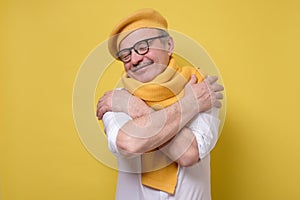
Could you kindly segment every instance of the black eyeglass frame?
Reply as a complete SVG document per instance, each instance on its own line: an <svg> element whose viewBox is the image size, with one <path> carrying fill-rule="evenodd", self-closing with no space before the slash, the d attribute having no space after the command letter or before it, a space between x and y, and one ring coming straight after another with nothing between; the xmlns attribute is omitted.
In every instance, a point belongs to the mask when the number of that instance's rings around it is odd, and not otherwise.
<svg viewBox="0 0 300 200"><path fill-rule="evenodd" d="M144 55L149 52L149 46L150 48L149 41L156 39L162 38L164 37L168 37L169 35L170 34L165 34L163 35L162 35L141 40L135 43L132 47L123 49L124 50L119 51L116 55L116 57L120 60L124 62L128 62L132 59L131 58L127 61L122 60L121 56L120 58L122 52L127 51L130 53L124 57L129 56L131 56L132 52L132 48L137 54L142 55ZM147 50L145 52L141 53L140 54L137 48L136 50L136 45L140 44L142 42L146 42L147 46Z"/></svg>

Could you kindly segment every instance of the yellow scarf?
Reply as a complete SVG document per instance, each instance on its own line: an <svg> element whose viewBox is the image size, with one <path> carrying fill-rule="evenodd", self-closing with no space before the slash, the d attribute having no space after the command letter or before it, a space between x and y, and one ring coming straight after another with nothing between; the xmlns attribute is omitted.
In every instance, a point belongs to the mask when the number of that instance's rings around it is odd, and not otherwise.
<svg viewBox="0 0 300 200"><path fill-rule="evenodd" d="M199 83L204 79L196 68L190 66L180 67L176 64L175 59L171 57L169 64L165 71L154 78L151 82L143 83L131 78L126 76L126 74L122 77L122 81L125 88L132 94L138 97L146 102L150 106L156 110L158 110L168 106L174 103L184 95L184 88L186 84L189 80L192 74L195 74ZM163 191L173 195L175 191L175 189L177 182L177 178L178 166L175 161L168 166L158 170L150 172L142 173L142 184L149 187Z"/></svg>

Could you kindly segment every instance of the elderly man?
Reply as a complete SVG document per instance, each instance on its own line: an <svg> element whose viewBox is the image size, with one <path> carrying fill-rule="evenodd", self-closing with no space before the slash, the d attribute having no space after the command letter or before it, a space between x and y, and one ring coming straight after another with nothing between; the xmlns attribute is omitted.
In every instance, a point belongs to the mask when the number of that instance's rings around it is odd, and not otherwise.
<svg viewBox="0 0 300 200"><path fill-rule="evenodd" d="M216 83L217 77L203 77L193 66L178 66L173 55L174 41L167 31L167 22L161 14L151 9L144 9L136 12L122 20L113 30L109 42L109 49L111 54L123 63L125 70L122 80L124 88L108 92L100 98L97 107L97 118L103 120L110 150L117 156L119 169L116 199L141 200L172 199L176 200L187 199L207 200L211 199L210 190L210 158L209 153L216 143L218 136L218 110L221 106L220 100L224 97L220 93L224 88Z"/></svg>

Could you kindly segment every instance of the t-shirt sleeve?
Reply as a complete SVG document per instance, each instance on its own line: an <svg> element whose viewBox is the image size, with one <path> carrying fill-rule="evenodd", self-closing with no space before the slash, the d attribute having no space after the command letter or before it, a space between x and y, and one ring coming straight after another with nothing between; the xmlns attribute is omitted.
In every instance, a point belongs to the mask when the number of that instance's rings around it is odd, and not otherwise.
<svg viewBox="0 0 300 200"><path fill-rule="evenodd" d="M130 116L125 113L121 112L106 112L104 115L102 120L104 125L104 130L107 136L109 150L116 155L120 154L119 153L116 143L116 139L120 128L127 122L132 119Z"/></svg>
<svg viewBox="0 0 300 200"><path fill-rule="evenodd" d="M218 117L219 111L218 109L214 108L212 108L212 109L206 112L201 113L194 117L192 121L187 124L187 126L191 129L195 136L197 141L200 159L202 159L207 156L214 147L218 139L219 135L219 127L220 121Z"/></svg>

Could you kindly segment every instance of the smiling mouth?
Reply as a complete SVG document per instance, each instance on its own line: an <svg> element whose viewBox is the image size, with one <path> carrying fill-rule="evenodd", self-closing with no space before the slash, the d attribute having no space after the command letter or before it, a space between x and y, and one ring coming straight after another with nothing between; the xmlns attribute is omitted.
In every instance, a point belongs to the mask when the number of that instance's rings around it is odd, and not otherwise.
<svg viewBox="0 0 300 200"><path fill-rule="evenodd" d="M130 69L130 71L134 72L138 71L138 70L143 68L149 65L153 64L152 60L151 62L149 62L143 63Z"/></svg>

